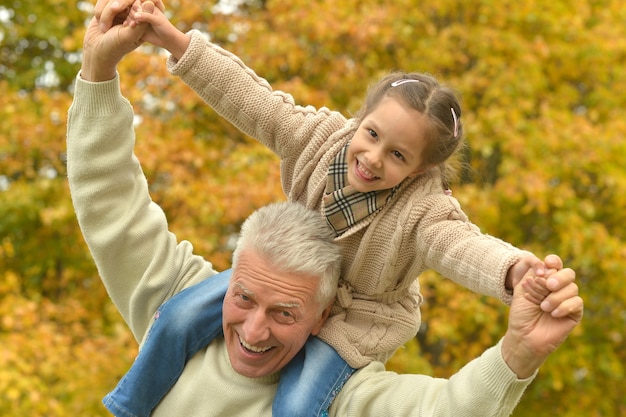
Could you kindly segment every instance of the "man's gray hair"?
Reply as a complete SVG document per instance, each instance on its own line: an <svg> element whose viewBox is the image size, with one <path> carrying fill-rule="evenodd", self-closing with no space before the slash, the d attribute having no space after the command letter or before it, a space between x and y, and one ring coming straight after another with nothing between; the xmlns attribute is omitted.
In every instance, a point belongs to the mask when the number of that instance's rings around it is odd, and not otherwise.
<svg viewBox="0 0 626 417"><path fill-rule="evenodd" d="M339 245L333 242L334 234L319 212L308 209L301 204L284 202L271 204L257 210L243 223L233 256L233 269L237 266L240 254L250 249L266 260L280 272L289 273L303 273L320 278L317 300L320 304L320 311L327 307L336 294L341 266L341 255Z"/></svg>

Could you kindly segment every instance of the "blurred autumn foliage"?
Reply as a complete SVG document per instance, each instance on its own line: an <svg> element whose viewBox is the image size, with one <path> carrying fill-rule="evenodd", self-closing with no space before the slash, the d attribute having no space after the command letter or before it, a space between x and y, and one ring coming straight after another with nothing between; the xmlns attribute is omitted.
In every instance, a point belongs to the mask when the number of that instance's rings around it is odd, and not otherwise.
<svg viewBox="0 0 626 417"><path fill-rule="evenodd" d="M391 69L431 72L462 93L469 165L453 190L469 215L483 230L543 256L555 252L575 271L586 306L584 322L549 360L513 415L518 416L625 416L626 312L626 116L626 9L621 0L480 0L472 1L430 0L256 1L252 0L210 1L172 0L165 6L182 31L197 28L240 57L277 88L292 93L299 102L336 109L348 115L356 111L369 83ZM0 416L108 415L99 402L132 362L137 346L107 297L76 224L65 177L65 126L74 78L79 69L82 38L94 6L88 2L49 0L6 0L0 8L0 300ZM189 241L219 269L228 267L232 239L242 220L257 207L283 198L276 158L215 115L178 80L166 74L163 52L147 46L128 56L119 67L123 90L137 112L138 142L136 150L150 182L154 199L165 208L173 231ZM470 293L429 271L422 278L425 299L423 329L388 364L392 370L448 376L503 335L508 309L496 301Z"/></svg>

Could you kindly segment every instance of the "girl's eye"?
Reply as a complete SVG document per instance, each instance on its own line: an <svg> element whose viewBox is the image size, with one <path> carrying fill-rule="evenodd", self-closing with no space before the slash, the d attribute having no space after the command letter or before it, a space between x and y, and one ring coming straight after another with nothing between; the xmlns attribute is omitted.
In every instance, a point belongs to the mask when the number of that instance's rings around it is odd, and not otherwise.
<svg viewBox="0 0 626 417"><path fill-rule="evenodd" d="M404 156L399 152L398 151L394 151L392 152L395 157L401 160L404 160Z"/></svg>
<svg viewBox="0 0 626 417"><path fill-rule="evenodd" d="M368 132L372 138L377 138L378 136L378 135L375 130L369 129Z"/></svg>

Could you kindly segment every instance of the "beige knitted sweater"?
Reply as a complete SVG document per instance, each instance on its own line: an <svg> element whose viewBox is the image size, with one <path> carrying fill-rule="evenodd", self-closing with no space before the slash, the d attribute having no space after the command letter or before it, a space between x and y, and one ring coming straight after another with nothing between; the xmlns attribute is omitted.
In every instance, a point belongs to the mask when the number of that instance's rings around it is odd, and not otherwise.
<svg viewBox="0 0 626 417"><path fill-rule="evenodd" d="M432 269L475 292L496 297L506 302L510 301L504 283L508 269L527 253L493 237L483 234L464 214L455 198L444 194L438 170L433 169L423 175L404 182L391 201L379 212L365 219L336 239L343 247L342 283L331 316L319 336L335 348L352 367L360 368L373 360L386 361L395 350L416 334L421 320L419 310L421 299L418 276L427 269ZM281 177L283 189L289 200L304 203L308 208L320 209L329 165L339 151L352 137L358 125L357 121L325 108L296 105L290 95L275 90L234 55L206 41L199 32L190 31L191 44L179 62L170 57L168 67L172 74L177 75L201 96L209 105L243 132L269 147L281 159Z"/></svg>

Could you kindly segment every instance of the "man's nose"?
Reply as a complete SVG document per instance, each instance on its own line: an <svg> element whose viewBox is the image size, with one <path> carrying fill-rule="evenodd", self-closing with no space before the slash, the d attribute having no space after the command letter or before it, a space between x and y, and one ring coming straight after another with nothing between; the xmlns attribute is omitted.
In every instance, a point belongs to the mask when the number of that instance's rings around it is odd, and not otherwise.
<svg viewBox="0 0 626 417"><path fill-rule="evenodd" d="M256 343L266 341L269 337L270 332L268 319L265 313L259 309L251 310L243 325L245 341L253 346Z"/></svg>

